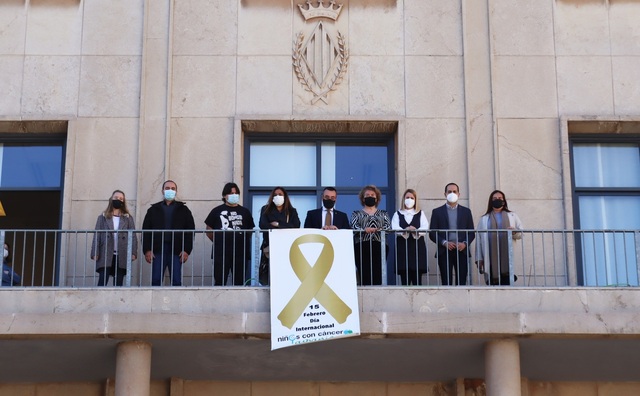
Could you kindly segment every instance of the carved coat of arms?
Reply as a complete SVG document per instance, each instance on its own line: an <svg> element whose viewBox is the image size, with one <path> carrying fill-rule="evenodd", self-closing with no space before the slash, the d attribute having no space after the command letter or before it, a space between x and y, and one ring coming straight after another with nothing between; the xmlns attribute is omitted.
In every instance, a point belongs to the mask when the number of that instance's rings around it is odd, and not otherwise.
<svg viewBox="0 0 640 396"><path fill-rule="evenodd" d="M314 94L310 104L316 104L319 100L328 105L328 94L336 88L342 80L347 70L349 55L345 36L337 30L331 20L335 22L339 16L343 6L342 4L337 4L332 0L325 6L322 0L317 0L317 6L312 5L312 1L307 1L305 5L299 4L298 6L306 22L318 20L315 25L311 24L307 34L299 32L293 46L293 68L298 80L306 90Z"/></svg>

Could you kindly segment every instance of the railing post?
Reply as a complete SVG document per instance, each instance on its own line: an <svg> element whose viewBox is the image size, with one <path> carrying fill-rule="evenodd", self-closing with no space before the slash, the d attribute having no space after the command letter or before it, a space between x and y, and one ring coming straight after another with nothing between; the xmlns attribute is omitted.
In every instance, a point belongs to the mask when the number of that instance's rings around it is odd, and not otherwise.
<svg viewBox="0 0 640 396"><path fill-rule="evenodd" d="M259 285L259 270L261 254L260 247L260 229L254 229L253 235L254 245L254 253L251 268L251 276L252 280L251 285L255 286Z"/></svg>
<svg viewBox="0 0 640 396"><path fill-rule="evenodd" d="M387 277L387 271L386 248L386 231L381 231L381 263L382 269L381 267L382 281L382 286L386 286L388 284Z"/></svg>
<svg viewBox="0 0 640 396"><path fill-rule="evenodd" d="M124 285L127 287L131 287L132 258L133 240L134 235L133 234L133 230L127 230L127 256L125 281ZM115 278L114 281L115 283Z"/></svg>
<svg viewBox="0 0 640 396"><path fill-rule="evenodd" d="M509 283L507 284L511 285L515 283L514 274L514 248L513 231L509 230L507 230L508 251L509 269Z"/></svg>

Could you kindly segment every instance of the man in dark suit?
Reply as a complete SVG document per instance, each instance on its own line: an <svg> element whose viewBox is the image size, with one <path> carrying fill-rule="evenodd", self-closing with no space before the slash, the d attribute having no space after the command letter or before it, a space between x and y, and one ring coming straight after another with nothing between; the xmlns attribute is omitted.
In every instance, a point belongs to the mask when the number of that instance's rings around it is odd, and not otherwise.
<svg viewBox="0 0 640 396"><path fill-rule="evenodd" d="M316 228L326 230L351 229L350 224L346 213L334 209L335 203L337 199L337 192L335 188L331 187L326 187L323 191L322 199L324 205L320 208L308 211L303 228Z"/></svg>
<svg viewBox="0 0 640 396"><path fill-rule="evenodd" d="M433 231L429 233L429 237L438 247L436 255L440 272L442 285L453 285L453 274L455 270L458 285L466 285L468 272L468 258L470 254L469 246L475 237L475 232L466 230L474 230L474 224L471 211L467 208L457 203L460 194L458 185L454 183L448 183L445 188L446 205L433 209L430 224L430 229L440 231Z"/></svg>

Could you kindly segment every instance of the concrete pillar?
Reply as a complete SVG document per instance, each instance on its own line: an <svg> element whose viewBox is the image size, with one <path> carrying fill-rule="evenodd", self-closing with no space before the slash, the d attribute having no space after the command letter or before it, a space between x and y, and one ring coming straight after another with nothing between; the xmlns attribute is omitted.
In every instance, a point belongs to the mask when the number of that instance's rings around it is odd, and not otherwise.
<svg viewBox="0 0 640 396"><path fill-rule="evenodd" d="M463 196L469 197L469 206L473 213L481 212L486 205L487 195L498 183L499 177L497 165L497 132L495 128L495 118L493 106L492 68L490 22L490 0L461 0L463 45L464 89L466 132L466 150L468 191L462 191Z"/></svg>
<svg viewBox="0 0 640 396"><path fill-rule="evenodd" d="M517 341L512 339L506 339L504 340L496 340L488 342L485 346L485 379L487 390L487 396L521 396L521 385L520 362L519 345Z"/></svg>
<svg viewBox="0 0 640 396"><path fill-rule="evenodd" d="M164 181L170 177L168 172L170 123L169 109L170 105L171 75L171 45L173 0L145 0L144 9L144 26L142 48L140 107L137 170L138 174L137 178L138 182L136 196L137 203L136 218L136 225L141 228L143 217L151 203L157 202L161 197L161 188Z"/></svg>
<svg viewBox="0 0 640 396"><path fill-rule="evenodd" d="M117 347L116 365L115 396L149 396L150 392L151 366L151 344L146 342L138 341L128 341L120 343Z"/></svg>

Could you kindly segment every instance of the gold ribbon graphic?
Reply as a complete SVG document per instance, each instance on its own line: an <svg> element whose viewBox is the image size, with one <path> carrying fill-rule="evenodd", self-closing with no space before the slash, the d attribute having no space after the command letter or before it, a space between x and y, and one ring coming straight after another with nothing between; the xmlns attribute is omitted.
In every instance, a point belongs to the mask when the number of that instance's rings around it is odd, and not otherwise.
<svg viewBox="0 0 640 396"><path fill-rule="evenodd" d="M285 327L291 329L297 320L314 297L327 311L334 318L341 324L345 322L347 318L352 312L351 308L341 300L331 288L324 282L333 264L334 256L334 249L329 239L322 235L316 234L308 234L299 237L292 243L289 254L292 269L301 282L301 284L288 303L277 317ZM313 268L305 258L299 246L306 243L320 243L324 246Z"/></svg>

